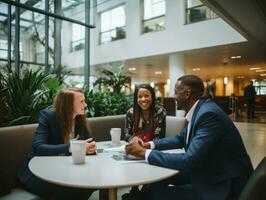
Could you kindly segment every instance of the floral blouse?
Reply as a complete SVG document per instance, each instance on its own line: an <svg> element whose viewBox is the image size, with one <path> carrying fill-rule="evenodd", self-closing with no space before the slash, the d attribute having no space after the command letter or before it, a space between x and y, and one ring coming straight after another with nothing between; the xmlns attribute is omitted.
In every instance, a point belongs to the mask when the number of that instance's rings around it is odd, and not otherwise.
<svg viewBox="0 0 266 200"><path fill-rule="evenodd" d="M151 133L153 137L152 139L156 138L160 138L165 137L166 117L166 111L162 106L158 105L156 105L155 108L155 114L154 129L154 133ZM133 138L134 137L133 128L133 108L130 108L127 112L126 116L125 125L125 139L127 142ZM150 132L148 125L148 122L147 122L141 117L140 116L139 129L140 134L145 134Z"/></svg>

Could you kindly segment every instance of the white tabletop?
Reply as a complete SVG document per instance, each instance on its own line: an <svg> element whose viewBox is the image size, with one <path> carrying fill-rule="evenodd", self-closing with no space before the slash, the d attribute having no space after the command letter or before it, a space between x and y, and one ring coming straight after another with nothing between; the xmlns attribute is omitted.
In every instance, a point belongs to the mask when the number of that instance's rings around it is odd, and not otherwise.
<svg viewBox="0 0 266 200"><path fill-rule="evenodd" d="M109 189L127 186L131 186L150 183L159 181L175 175L178 171L170 169L155 166L147 164L145 161L135 162L128 162L126 163L114 160L110 155L110 153L100 153L96 155L86 156L86 160L85 164L77 165L72 164L72 156L47 156L35 157L29 162L29 167L33 174L42 179L56 184L73 187L82 188L96 188L100 189L102 188ZM103 146L104 143L97 143L98 148Z"/></svg>

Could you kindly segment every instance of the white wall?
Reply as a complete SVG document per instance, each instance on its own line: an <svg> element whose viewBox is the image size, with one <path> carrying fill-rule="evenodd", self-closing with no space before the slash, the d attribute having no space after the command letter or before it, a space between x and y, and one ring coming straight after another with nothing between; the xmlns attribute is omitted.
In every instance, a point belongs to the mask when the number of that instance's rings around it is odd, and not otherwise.
<svg viewBox="0 0 266 200"><path fill-rule="evenodd" d="M168 0L166 2L166 30L159 32L152 32L144 34L141 34L140 1L126 0L126 39L119 40L100 45L98 38L99 31L98 27L94 29L91 29L91 65L135 58L177 52L194 49L214 46L240 42L247 41L240 34L219 18L186 25L184 25L185 20L184 17L184 1Z"/></svg>
<svg viewBox="0 0 266 200"><path fill-rule="evenodd" d="M62 32L61 30L62 38L61 46L62 48L62 56L61 61L63 66L67 66L69 68L74 68L83 67L85 59L84 58L84 49L83 49L76 51L71 51L72 32L72 23L64 21L62 21ZM80 17L77 13L75 17L75 18L79 18L78 17L82 18L83 15L81 13Z"/></svg>

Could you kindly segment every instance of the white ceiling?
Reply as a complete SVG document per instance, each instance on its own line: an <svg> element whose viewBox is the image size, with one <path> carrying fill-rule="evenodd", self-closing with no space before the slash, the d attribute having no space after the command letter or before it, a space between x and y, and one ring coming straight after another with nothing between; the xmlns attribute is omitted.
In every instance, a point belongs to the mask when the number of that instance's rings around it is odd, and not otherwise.
<svg viewBox="0 0 266 200"><path fill-rule="evenodd" d="M177 52L184 55L185 61L186 73L191 73L199 75L202 79L206 80L211 78L227 76L232 76L235 78L241 76L248 80L253 79L262 80L266 80L266 76L259 75L266 72L257 72L254 70L250 70L250 68L259 67L263 70L266 70L266 1L262 0L202 0L205 4L218 14L222 18L239 32L248 40L248 42L214 47L183 52ZM166 82L169 76L168 73L168 59L169 55L159 55L161 56L148 57L129 60L124 62L125 66L123 70L125 74L132 76L134 81L139 82ZM127 71L129 67L135 67L137 71L133 72ZM230 56L237 56L240 55L242 59L231 59ZM161 75L154 74L155 71L162 71ZM193 68L199 68L201 71L193 71Z"/></svg>
<svg viewBox="0 0 266 200"><path fill-rule="evenodd" d="M233 76L234 78L243 77L249 80L254 79L262 80L266 78L259 75L266 72L257 72L254 70L250 70L250 68L259 67L262 69L266 70L266 61L265 54L261 51L259 46L256 45L249 42L244 42L246 43L241 43L194 50L183 52L178 52L178 54L183 54L185 59L185 68L187 74L195 74L199 75L202 79L206 80L212 78L227 76ZM153 82L166 82L169 76L168 63L169 55L162 55L160 56L148 57L136 59L128 60L124 63L126 67L123 70L124 73L131 76L135 82L146 82L144 81ZM240 55L242 59L231 59L231 56L237 56ZM127 69L133 67L137 70L133 72ZM156 71L160 71L163 73L160 75L155 74ZM193 69L197 68L201 71L193 71Z"/></svg>

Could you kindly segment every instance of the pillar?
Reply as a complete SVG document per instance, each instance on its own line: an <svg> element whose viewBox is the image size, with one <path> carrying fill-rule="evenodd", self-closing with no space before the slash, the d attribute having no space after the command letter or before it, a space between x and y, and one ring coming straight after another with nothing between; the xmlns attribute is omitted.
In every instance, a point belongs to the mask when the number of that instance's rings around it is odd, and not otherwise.
<svg viewBox="0 0 266 200"><path fill-rule="evenodd" d="M176 53L174 53L169 55L169 75L170 83L168 96L174 96L174 92L175 84L178 78L183 75L185 74L185 70L184 57L183 55L180 55Z"/></svg>

